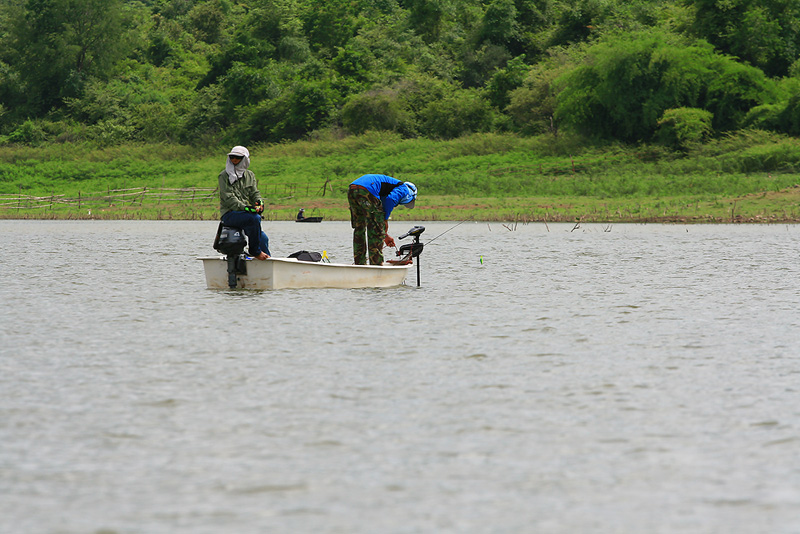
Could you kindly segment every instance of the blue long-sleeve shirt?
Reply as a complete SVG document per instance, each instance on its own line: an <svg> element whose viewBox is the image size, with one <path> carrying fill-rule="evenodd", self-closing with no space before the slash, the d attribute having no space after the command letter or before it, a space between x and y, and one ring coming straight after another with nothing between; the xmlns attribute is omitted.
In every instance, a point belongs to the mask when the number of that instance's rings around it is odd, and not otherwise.
<svg viewBox="0 0 800 534"><path fill-rule="evenodd" d="M372 195L381 200L385 218L385 220L388 220L393 210L408 193L408 189L404 186L398 184L404 183L390 176L378 174L365 174L351 183L363 187ZM385 190L396 185L388 194L381 196L381 188Z"/></svg>

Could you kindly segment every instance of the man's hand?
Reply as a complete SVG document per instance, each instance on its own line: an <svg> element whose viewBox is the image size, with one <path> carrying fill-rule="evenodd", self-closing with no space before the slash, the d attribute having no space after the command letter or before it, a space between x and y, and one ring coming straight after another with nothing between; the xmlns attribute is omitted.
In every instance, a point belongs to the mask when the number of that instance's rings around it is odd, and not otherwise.
<svg viewBox="0 0 800 534"><path fill-rule="evenodd" d="M390 235L386 234L385 239L384 237L384 242L387 247L396 247L396 244L394 240Z"/></svg>

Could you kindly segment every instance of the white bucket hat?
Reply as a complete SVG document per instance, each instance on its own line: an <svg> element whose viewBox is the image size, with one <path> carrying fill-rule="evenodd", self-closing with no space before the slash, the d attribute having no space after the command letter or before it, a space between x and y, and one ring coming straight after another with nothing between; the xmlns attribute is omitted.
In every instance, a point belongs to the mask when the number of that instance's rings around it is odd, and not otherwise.
<svg viewBox="0 0 800 534"><path fill-rule="evenodd" d="M250 163L249 152L244 146L234 146L228 154L228 157L226 163L226 170L231 184L243 176L244 172L249 166ZM230 156L239 156L243 158L235 167L230 160Z"/></svg>

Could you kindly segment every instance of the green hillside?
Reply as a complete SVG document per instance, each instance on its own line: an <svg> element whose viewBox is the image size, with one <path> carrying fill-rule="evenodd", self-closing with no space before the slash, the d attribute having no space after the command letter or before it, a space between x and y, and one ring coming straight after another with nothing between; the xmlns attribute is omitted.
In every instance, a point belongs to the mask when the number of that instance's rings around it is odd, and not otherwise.
<svg viewBox="0 0 800 534"><path fill-rule="evenodd" d="M765 132L749 131L698 146L684 156L651 147L610 146L583 148L567 137L523 137L512 134L475 134L452 140L403 139L397 134L369 134L331 139L251 146L252 167L268 207L265 218L291 221L300 207L330 219L347 220L346 188L353 179L366 172L386 173L415 183L421 192L416 210L396 210L396 219L438 220L569 221L639 222L644 221L746 222L795 221L800 215L796 213L800 179L800 143L794 138ZM158 145L129 146L64 152L65 146L56 145L23 152L12 148L0 149L0 218L79 218L216 219L218 202L215 192L218 174L224 167L226 150L205 152Z"/></svg>

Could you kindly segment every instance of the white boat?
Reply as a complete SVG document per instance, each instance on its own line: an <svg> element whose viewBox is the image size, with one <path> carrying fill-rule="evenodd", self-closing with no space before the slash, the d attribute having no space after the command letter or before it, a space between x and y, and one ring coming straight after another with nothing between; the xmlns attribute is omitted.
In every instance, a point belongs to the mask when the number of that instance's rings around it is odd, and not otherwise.
<svg viewBox="0 0 800 534"><path fill-rule="evenodd" d="M239 264L236 276L236 288L259 289L314 288L373 288L398 286L405 282L410 264L374 266L300 261L293 258L272 258L265 260L246 259ZM225 256L197 258L203 261L207 287L215 289L229 289L228 261Z"/></svg>

